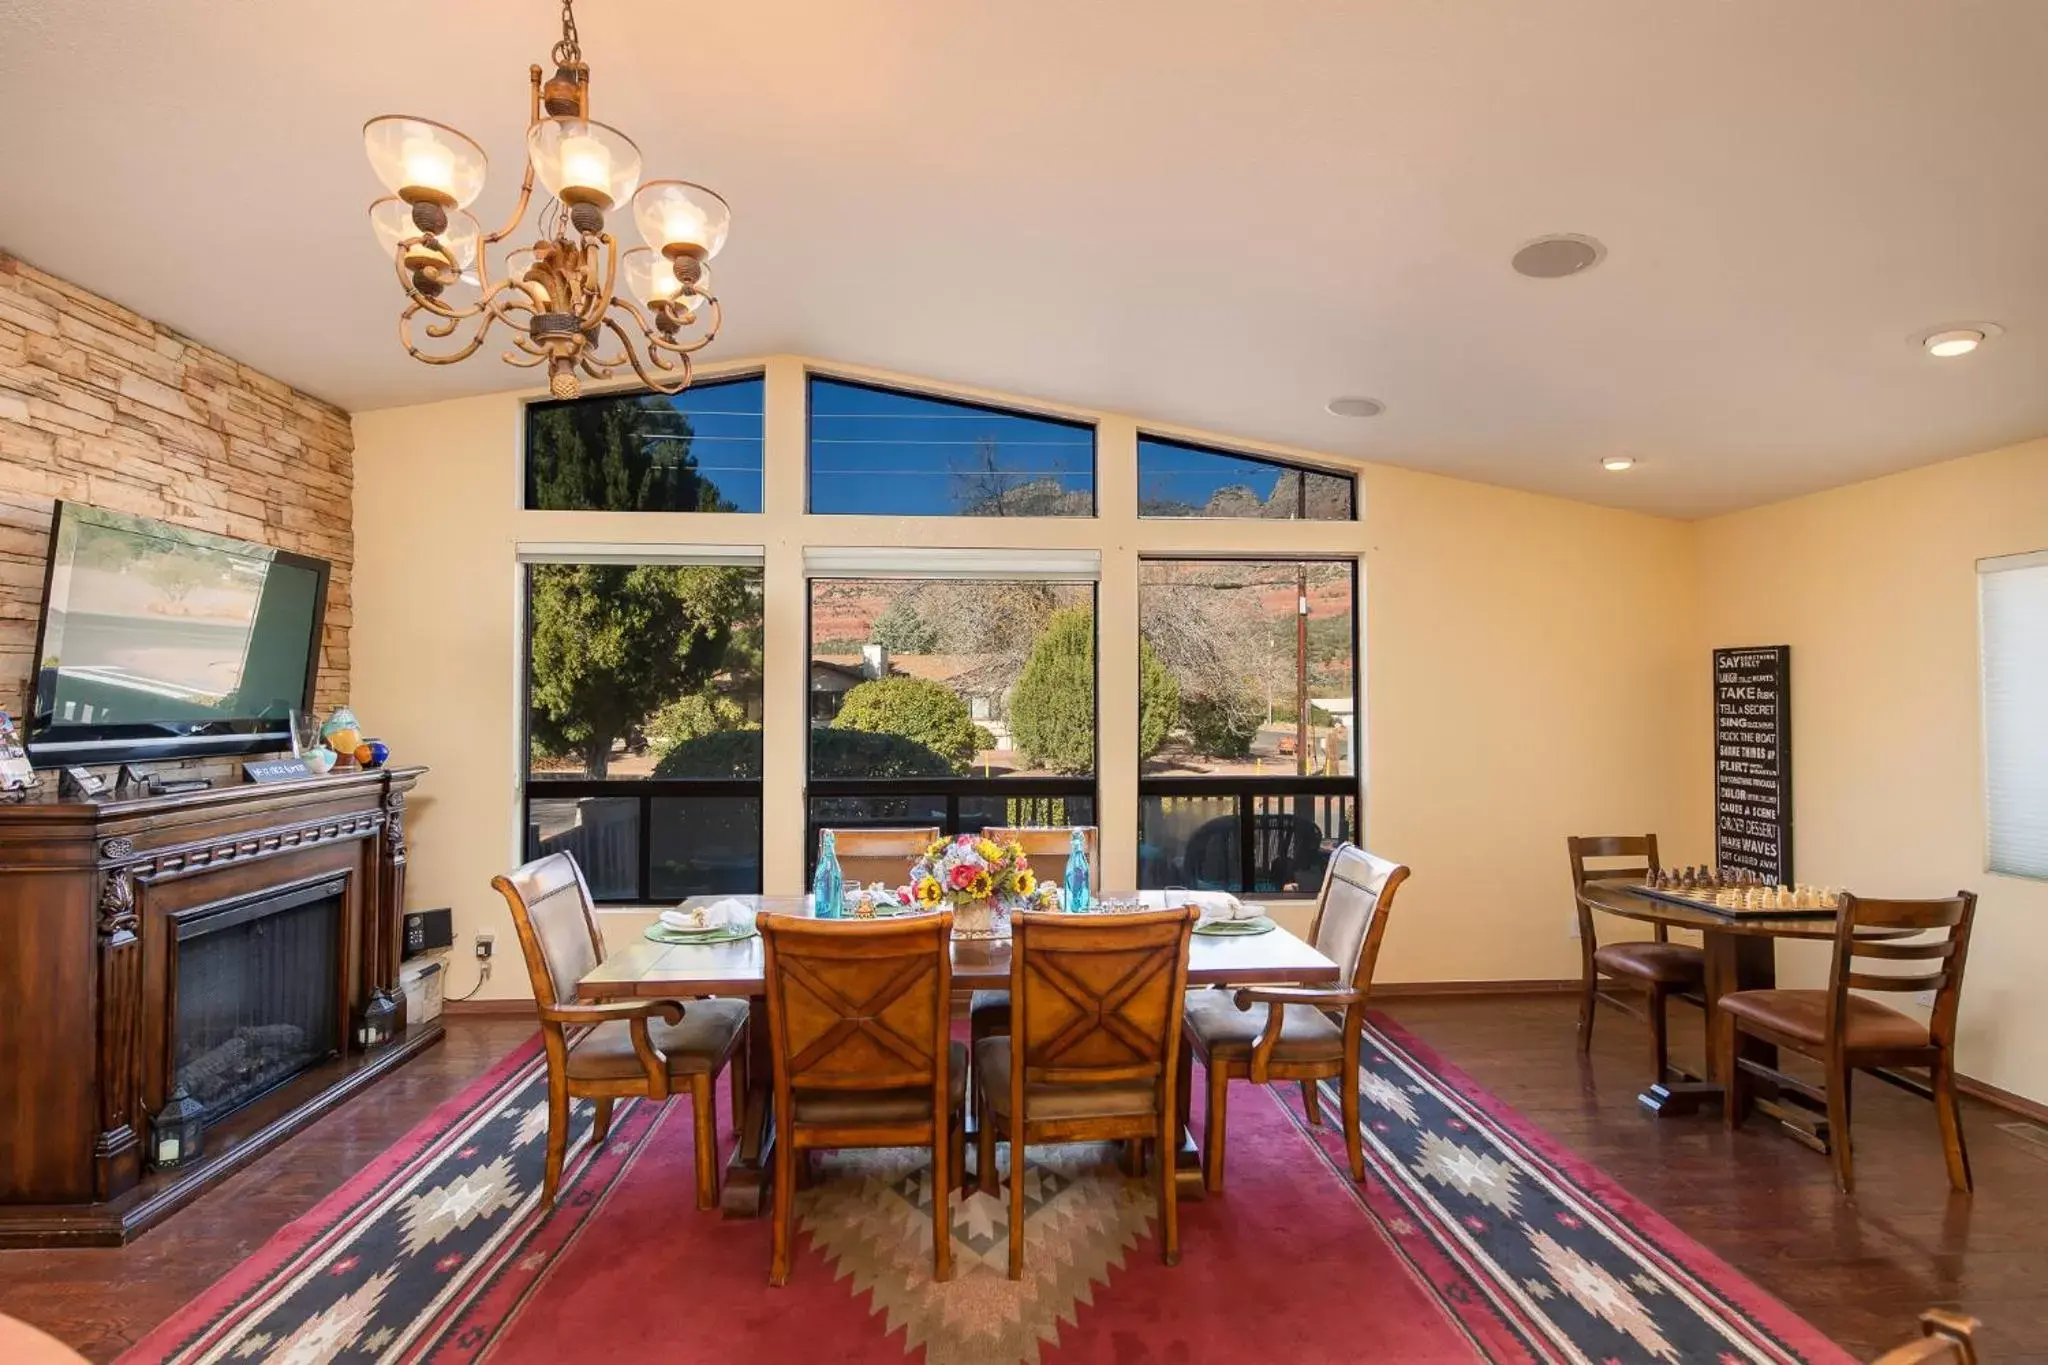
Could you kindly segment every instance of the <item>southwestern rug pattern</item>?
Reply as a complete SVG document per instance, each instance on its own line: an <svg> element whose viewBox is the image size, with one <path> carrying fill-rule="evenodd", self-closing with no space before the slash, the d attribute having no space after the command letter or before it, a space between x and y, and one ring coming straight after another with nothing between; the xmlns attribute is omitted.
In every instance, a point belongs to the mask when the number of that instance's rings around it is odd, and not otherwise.
<svg viewBox="0 0 2048 1365"><path fill-rule="evenodd" d="M1181 1203L1182 1265L1159 1264L1151 1182L1121 1176L1107 1148L1034 1147L1026 1164L1026 1278L1007 1280L1007 1200L952 1192L953 1281L930 1279L930 1169L916 1150L830 1153L798 1200L798 1254L788 1288L767 1287L767 1223L728 1222L690 1207L691 1127L682 1110L624 1105L603 1148L588 1147L589 1108L578 1105L570 1166L555 1211L538 1210L545 1090L536 1050L523 1048L125 1355L124 1362L495 1365L591 1360L924 1361L937 1365L1086 1361L1543 1361L1767 1365L1848 1360L1810 1326L1385 1020L1374 1021L1360 1075L1369 1179L1353 1186L1335 1130L1306 1123L1291 1086L1243 1091L1232 1108L1229 1183L1222 1197Z"/></svg>

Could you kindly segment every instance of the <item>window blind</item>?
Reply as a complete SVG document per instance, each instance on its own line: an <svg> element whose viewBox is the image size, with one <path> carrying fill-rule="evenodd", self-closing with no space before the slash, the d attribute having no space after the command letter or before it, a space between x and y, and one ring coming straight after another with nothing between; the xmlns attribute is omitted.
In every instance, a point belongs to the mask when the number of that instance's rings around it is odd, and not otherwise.
<svg viewBox="0 0 2048 1365"><path fill-rule="evenodd" d="M2048 879L2048 551L1979 561L1979 596L1989 870L2009 875Z"/></svg>

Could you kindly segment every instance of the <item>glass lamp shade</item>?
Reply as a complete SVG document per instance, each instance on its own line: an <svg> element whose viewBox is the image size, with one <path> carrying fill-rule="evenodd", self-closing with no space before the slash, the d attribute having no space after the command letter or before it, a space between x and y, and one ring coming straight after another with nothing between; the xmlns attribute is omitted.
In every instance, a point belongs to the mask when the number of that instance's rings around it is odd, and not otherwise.
<svg viewBox="0 0 2048 1365"><path fill-rule="evenodd" d="M646 183L632 199L636 225L647 245L657 251L671 256L687 254L703 261L715 256L725 243L731 223L731 209L721 196L703 186L680 180L659 180Z"/></svg>
<svg viewBox="0 0 2048 1365"><path fill-rule="evenodd" d="M606 211L631 198L640 178L642 163L640 152L628 137L606 124L570 117L541 119L528 132L528 154L538 179L550 193L567 205L588 204Z"/></svg>
<svg viewBox="0 0 2048 1365"><path fill-rule="evenodd" d="M406 267L416 269L425 265L452 262L457 271L466 270L474 263L482 230L471 214L457 210L448 214L447 227L437 235L446 257L418 242L406 248ZM411 207L394 195L372 203L369 212L374 235L387 256L397 254L402 244L423 235L412 219Z"/></svg>
<svg viewBox="0 0 2048 1365"><path fill-rule="evenodd" d="M450 209L467 208L481 193L485 180L487 160L481 148L468 137L438 122L410 116L386 116L370 120L364 127L365 148L373 170L388 190L408 203L431 202Z"/></svg>
<svg viewBox="0 0 2048 1365"><path fill-rule="evenodd" d="M625 277L627 294L637 303L649 305L666 300L676 300L685 311L693 311L701 305L710 288L710 277L708 269L702 271L695 285L686 287L676 277L671 260L646 246L629 250L621 256L621 268Z"/></svg>

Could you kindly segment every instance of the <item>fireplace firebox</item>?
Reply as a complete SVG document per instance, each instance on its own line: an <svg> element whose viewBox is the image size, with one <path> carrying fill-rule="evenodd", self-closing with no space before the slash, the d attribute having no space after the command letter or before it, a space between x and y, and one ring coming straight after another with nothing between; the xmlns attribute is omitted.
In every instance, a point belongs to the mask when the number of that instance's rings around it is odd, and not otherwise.
<svg viewBox="0 0 2048 1365"><path fill-rule="evenodd" d="M176 916L172 1030L173 1082L200 1104L202 1123L213 1123L316 1064L339 1055L341 1040L340 974L345 878L333 878L244 896Z"/></svg>

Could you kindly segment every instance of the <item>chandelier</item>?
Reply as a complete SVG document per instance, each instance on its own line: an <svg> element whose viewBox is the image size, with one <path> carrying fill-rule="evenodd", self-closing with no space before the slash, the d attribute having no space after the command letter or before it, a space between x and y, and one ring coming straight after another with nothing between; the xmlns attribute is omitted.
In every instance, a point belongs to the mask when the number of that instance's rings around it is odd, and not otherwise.
<svg viewBox="0 0 2048 1365"><path fill-rule="evenodd" d="M578 396L581 374L603 380L628 365L643 383L662 393L678 393L690 383L693 354L714 339L721 317L706 263L727 240L731 209L717 193L683 180L641 181L642 155L623 132L589 118L589 68L582 58L571 0L563 0L561 40L552 49L553 77L531 66L527 158L516 207L503 227L486 235L468 209L484 188L487 159L475 140L435 120L395 115L371 119L363 129L369 162L390 194L370 205L371 224L409 300L399 317L399 337L408 354L429 364L455 364L476 353L498 323L509 329L507 364L547 368L550 391L558 399ZM549 197L537 215L538 240L504 255L501 278L492 278L488 250L521 228L538 179ZM627 204L644 245L621 252L605 214ZM422 349L414 340L416 318L428 339L454 348Z"/></svg>

